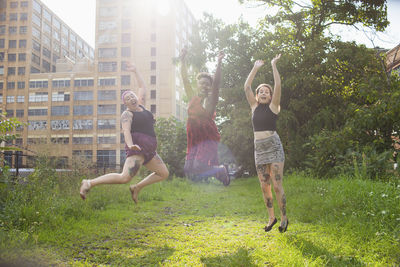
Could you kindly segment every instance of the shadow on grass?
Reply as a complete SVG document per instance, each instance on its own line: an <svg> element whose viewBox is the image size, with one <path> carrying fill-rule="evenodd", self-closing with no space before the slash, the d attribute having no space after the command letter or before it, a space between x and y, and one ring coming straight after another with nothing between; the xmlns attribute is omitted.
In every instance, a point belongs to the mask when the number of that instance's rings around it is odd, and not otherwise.
<svg viewBox="0 0 400 267"><path fill-rule="evenodd" d="M288 236L288 241L293 245L297 247L299 251L303 254L303 256L310 259L314 259L319 258L324 260L327 265L334 266L367 266L355 258L350 256L342 255L337 255L333 254L324 248L316 246L311 242L300 237Z"/></svg>
<svg viewBox="0 0 400 267"><path fill-rule="evenodd" d="M232 254L224 256L220 256L204 258L200 258L205 267L206 266L219 266L223 267L228 266L240 266L253 267L258 266L251 262L252 261L247 250L243 248L239 248L235 254Z"/></svg>

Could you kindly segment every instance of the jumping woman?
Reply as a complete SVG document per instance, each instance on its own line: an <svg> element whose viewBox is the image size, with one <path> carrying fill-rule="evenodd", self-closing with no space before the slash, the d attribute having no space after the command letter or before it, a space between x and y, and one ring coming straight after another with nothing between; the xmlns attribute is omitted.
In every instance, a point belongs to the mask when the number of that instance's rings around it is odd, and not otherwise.
<svg viewBox="0 0 400 267"><path fill-rule="evenodd" d="M257 60L254 65L245 83L244 88L247 100L252 110L252 121L254 133L255 161L256 168L262 191L264 200L269 216L269 221L264 230L268 233L277 222L274 212L273 203L273 197L271 187L272 183L280 209L281 215L281 223L279 227L279 232L286 232L289 222L286 215L286 198L282 184L284 163L284 153L281 141L276 131L276 123L280 109L281 87L281 80L276 64L281 55L279 54L273 58L271 62L274 80L274 90L270 84L261 84L257 87L255 97L251 87L251 85L255 76L258 71L265 63L261 60Z"/></svg>

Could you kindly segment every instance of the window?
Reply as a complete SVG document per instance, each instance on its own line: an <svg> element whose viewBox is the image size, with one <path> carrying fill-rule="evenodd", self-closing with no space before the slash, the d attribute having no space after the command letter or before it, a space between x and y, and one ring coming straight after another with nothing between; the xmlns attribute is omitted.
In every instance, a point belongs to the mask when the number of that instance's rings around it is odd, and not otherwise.
<svg viewBox="0 0 400 267"><path fill-rule="evenodd" d="M98 115L115 115L116 113L116 105L114 104L110 104L108 105L98 105L98 110L97 110Z"/></svg>
<svg viewBox="0 0 400 267"><path fill-rule="evenodd" d="M48 58L50 59L51 57L51 51L48 49L44 47L43 46L42 54Z"/></svg>
<svg viewBox="0 0 400 267"><path fill-rule="evenodd" d="M6 110L6 117L14 117L14 110Z"/></svg>
<svg viewBox="0 0 400 267"><path fill-rule="evenodd" d="M113 34L111 34L105 33L107 34L100 35L98 38L98 43L101 44L109 44L116 43L117 41L117 35Z"/></svg>
<svg viewBox="0 0 400 267"><path fill-rule="evenodd" d="M56 87L54 88L65 87L70 87L70 80L68 79L64 79L60 80L53 80L52 83L53 88Z"/></svg>
<svg viewBox="0 0 400 267"><path fill-rule="evenodd" d="M116 163L116 151L114 150L97 150L97 165L103 167L114 166Z"/></svg>
<svg viewBox="0 0 400 267"><path fill-rule="evenodd" d="M33 53L32 54L32 62L37 63L35 64L40 65L40 57Z"/></svg>
<svg viewBox="0 0 400 267"><path fill-rule="evenodd" d="M41 44L38 42L34 40L33 40L32 44L32 48L36 51L40 53L41 49Z"/></svg>
<svg viewBox="0 0 400 267"><path fill-rule="evenodd" d="M42 66L46 72L50 72L51 66L49 62L43 59L42 62Z"/></svg>
<svg viewBox="0 0 400 267"><path fill-rule="evenodd" d="M8 54L8 61L13 62L17 61L16 60L16 54Z"/></svg>
<svg viewBox="0 0 400 267"><path fill-rule="evenodd" d="M93 137L89 135L73 135L73 139L72 139L73 144L92 144L93 142Z"/></svg>
<svg viewBox="0 0 400 267"><path fill-rule="evenodd" d="M68 92L53 92L52 95L52 101L55 102L65 102L70 100L70 93Z"/></svg>
<svg viewBox="0 0 400 267"><path fill-rule="evenodd" d="M113 58L117 57L117 48L100 48L99 51L99 58Z"/></svg>
<svg viewBox="0 0 400 267"><path fill-rule="evenodd" d="M51 35L51 27L48 23L44 22L46 23L43 23L43 31L48 34Z"/></svg>
<svg viewBox="0 0 400 267"><path fill-rule="evenodd" d="M18 81L18 89L24 89L25 87L25 82L23 81Z"/></svg>
<svg viewBox="0 0 400 267"><path fill-rule="evenodd" d="M74 157L77 157L88 160L88 161L92 161L91 160L93 156L92 150L73 150L72 153Z"/></svg>
<svg viewBox="0 0 400 267"><path fill-rule="evenodd" d="M77 91L75 92L74 93L74 101L89 101L93 100L93 92L91 91Z"/></svg>
<svg viewBox="0 0 400 267"><path fill-rule="evenodd" d="M4 35L6 31L6 26L4 25L0 25L0 35Z"/></svg>
<svg viewBox="0 0 400 267"><path fill-rule="evenodd" d="M27 26L20 26L19 29L19 33L22 34L26 34L27 32Z"/></svg>
<svg viewBox="0 0 400 267"><path fill-rule="evenodd" d="M53 26L59 30L60 30L61 24L61 23L58 19L54 18L53 19Z"/></svg>
<svg viewBox="0 0 400 267"><path fill-rule="evenodd" d="M154 115L156 112L156 105L151 105L151 111Z"/></svg>
<svg viewBox="0 0 400 267"><path fill-rule="evenodd" d="M40 4L40 3L35 0L33 2L33 9L40 14L41 14L42 8Z"/></svg>
<svg viewBox="0 0 400 267"><path fill-rule="evenodd" d="M6 21L6 14L7 13L4 12L0 13L0 21Z"/></svg>
<svg viewBox="0 0 400 267"><path fill-rule="evenodd" d="M6 101L6 103L14 103L15 101L15 96L7 96Z"/></svg>
<svg viewBox="0 0 400 267"><path fill-rule="evenodd" d="M114 119L99 119L98 122L97 128L100 129L116 129L116 120Z"/></svg>
<svg viewBox="0 0 400 267"><path fill-rule="evenodd" d="M29 84L29 88L48 88L48 81L46 80L30 80Z"/></svg>
<svg viewBox="0 0 400 267"><path fill-rule="evenodd" d="M53 36L55 40L60 41L60 33L56 31L53 31Z"/></svg>
<svg viewBox="0 0 400 267"><path fill-rule="evenodd" d="M116 29L117 27L117 23L114 21L100 21L99 24L99 30L109 30Z"/></svg>
<svg viewBox="0 0 400 267"><path fill-rule="evenodd" d="M117 71L117 62L99 62L98 65L99 72L113 72Z"/></svg>
<svg viewBox="0 0 400 267"><path fill-rule="evenodd" d="M28 121L28 130L42 130L47 128L47 121L45 120L36 120L34 121Z"/></svg>
<svg viewBox="0 0 400 267"><path fill-rule="evenodd" d="M151 78L151 82L150 83L154 85L156 84L156 76L152 75Z"/></svg>
<svg viewBox="0 0 400 267"><path fill-rule="evenodd" d="M152 35L151 33L151 38L150 38L152 42L156 42L156 35L154 32Z"/></svg>
<svg viewBox="0 0 400 267"><path fill-rule="evenodd" d="M0 90L4 89L3 88L3 84L4 85L2 80L1 82L0 80ZM0 112L1 114L1 110Z"/></svg>
<svg viewBox="0 0 400 267"><path fill-rule="evenodd" d="M38 92L34 93L30 93L29 96L29 102L47 102L48 100L48 93L46 92Z"/></svg>
<svg viewBox="0 0 400 267"><path fill-rule="evenodd" d="M112 100L116 100L116 94L115 90L101 90L103 91L98 91L98 99L99 101Z"/></svg>
<svg viewBox="0 0 400 267"><path fill-rule="evenodd" d="M9 34L12 35L17 33L17 27L15 26L9 26Z"/></svg>
<svg viewBox="0 0 400 267"><path fill-rule="evenodd" d="M156 62L155 61L151 61L151 70L156 70Z"/></svg>
<svg viewBox="0 0 400 267"><path fill-rule="evenodd" d="M28 13L20 13L20 20L22 21L26 21L28 18Z"/></svg>
<svg viewBox="0 0 400 267"><path fill-rule="evenodd" d="M40 73L40 70L32 66L31 65L31 69L30 72L33 73Z"/></svg>
<svg viewBox="0 0 400 267"><path fill-rule="evenodd" d="M8 47L11 48L16 48L17 44L17 41L15 40L9 40L9 44Z"/></svg>
<svg viewBox="0 0 400 267"><path fill-rule="evenodd" d="M18 67L18 75L25 75L25 67Z"/></svg>
<svg viewBox="0 0 400 267"><path fill-rule="evenodd" d="M157 48L153 47L151 49L151 56L156 56L156 49Z"/></svg>
<svg viewBox="0 0 400 267"><path fill-rule="evenodd" d="M93 128L93 121L91 120L74 120L73 123L73 129L76 130L92 130Z"/></svg>
<svg viewBox="0 0 400 267"><path fill-rule="evenodd" d="M19 48L26 48L27 46L27 40L19 40Z"/></svg>
<svg viewBox="0 0 400 267"><path fill-rule="evenodd" d="M94 79L92 78L87 79L79 78L75 78L74 82L74 86L76 87L93 86L94 84Z"/></svg>
<svg viewBox="0 0 400 267"><path fill-rule="evenodd" d="M18 2L11 2L10 5L11 8L17 8L18 6Z"/></svg>
<svg viewBox="0 0 400 267"><path fill-rule="evenodd" d="M41 28L41 18L37 15L34 13L32 13L32 22L37 26L40 28Z"/></svg>
<svg viewBox="0 0 400 267"><path fill-rule="evenodd" d="M131 55L131 51L130 47L122 47L121 50L121 56L124 57L130 57Z"/></svg>
<svg viewBox="0 0 400 267"><path fill-rule="evenodd" d="M0 48L5 48L5 39L0 39Z"/></svg>
<svg viewBox="0 0 400 267"><path fill-rule="evenodd" d="M54 130L68 130L69 128L69 120L51 120L51 129Z"/></svg>
<svg viewBox="0 0 400 267"><path fill-rule="evenodd" d="M150 94L150 98L152 99L156 99L156 90L151 90Z"/></svg>
<svg viewBox="0 0 400 267"><path fill-rule="evenodd" d="M10 13L9 16L9 20L12 21L18 21L18 13Z"/></svg>
<svg viewBox="0 0 400 267"><path fill-rule="evenodd" d="M24 117L24 110L22 109L17 109L16 112L16 117L20 117L18 118Z"/></svg>
<svg viewBox="0 0 400 267"><path fill-rule="evenodd" d="M8 67L8 73L7 71L8 75L15 75L16 73L16 67Z"/></svg>
<svg viewBox="0 0 400 267"><path fill-rule="evenodd" d="M121 42L124 43L130 43L131 41L131 34L129 33L123 33L121 36Z"/></svg>
<svg viewBox="0 0 400 267"><path fill-rule="evenodd" d="M28 110L28 116L47 116L48 114L48 109L46 108L42 108L30 107Z"/></svg>
<svg viewBox="0 0 400 267"><path fill-rule="evenodd" d="M130 75L122 75L121 78L121 85L130 85Z"/></svg>
<svg viewBox="0 0 400 267"><path fill-rule="evenodd" d="M48 21L51 22L52 15L49 13L51 12L49 12L45 9L44 8L43 17L44 18Z"/></svg>
<svg viewBox="0 0 400 267"><path fill-rule="evenodd" d="M24 96L22 95L18 95L17 98L17 103L24 103Z"/></svg>
<svg viewBox="0 0 400 267"><path fill-rule="evenodd" d="M67 135L51 135L51 142L55 144L69 144L69 136ZM60 122L59 126L60 126L64 125ZM61 130L59 129L53 129L52 127L52 130ZM64 160L67 161L67 159ZM66 162L63 163L66 164Z"/></svg>
<svg viewBox="0 0 400 267"><path fill-rule="evenodd" d="M69 106L52 106L51 109L51 115L54 116L65 116L69 115Z"/></svg>
<svg viewBox="0 0 400 267"><path fill-rule="evenodd" d="M112 86L116 85L116 79L114 78L99 78L98 83L99 86Z"/></svg>
<svg viewBox="0 0 400 267"><path fill-rule="evenodd" d="M114 134L106 134L98 133L98 140L97 140L99 144L116 144L116 135Z"/></svg>
<svg viewBox="0 0 400 267"><path fill-rule="evenodd" d="M7 89L15 89L15 82L7 82Z"/></svg>
<svg viewBox="0 0 400 267"><path fill-rule="evenodd" d="M21 7L28 7L28 1L21 1L20 6Z"/></svg>
<svg viewBox="0 0 400 267"><path fill-rule="evenodd" d="M100 17L109 17L109 16L113 17L117 15L118 13L118 9L115 7L101 7L99 11L99 12Z"/></svg>
<svg viewBox="0 0 400 267"><path fill-rule="evenodd" d="M73 109L73 115L79 116L79 115L83 116L84 115L93 115L93 106L89 105L80 105L78 106L74 106Z"/></svg>

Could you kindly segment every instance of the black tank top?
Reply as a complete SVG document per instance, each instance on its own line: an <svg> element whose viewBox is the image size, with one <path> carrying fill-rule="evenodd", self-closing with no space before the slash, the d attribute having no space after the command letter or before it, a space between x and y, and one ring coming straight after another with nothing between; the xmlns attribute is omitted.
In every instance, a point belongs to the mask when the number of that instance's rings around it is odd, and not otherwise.
<svg viewBox="0 0 400 267"><path fill-rule="evenodd" d="M154 125L155 121L152 113L144 108L141 104L140 107L144 110L142 111L129 111L133 113L133 118L131 126L131 133L136 132L138 132L146 134L155 137Z"/></svg>
<svg viewBox="0 0 400 267"><path fill-rule="evenodd" d="M276 131L276 123L278 116L278 115L272 112L269 106L269 104L258 104L252 115L252 122L254 131Z"/></svg>

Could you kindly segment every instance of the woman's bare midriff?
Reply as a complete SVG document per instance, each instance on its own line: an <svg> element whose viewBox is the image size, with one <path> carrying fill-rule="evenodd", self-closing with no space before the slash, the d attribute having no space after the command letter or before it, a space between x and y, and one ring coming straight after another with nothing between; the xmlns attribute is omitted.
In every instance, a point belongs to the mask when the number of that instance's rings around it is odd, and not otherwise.
<svg viewBox="0 0 400 267"><path fill-rule="evenodd" d="M254 140L259 140L267 138L273 135L276 131L255 131L254 134Z"/></svg>

